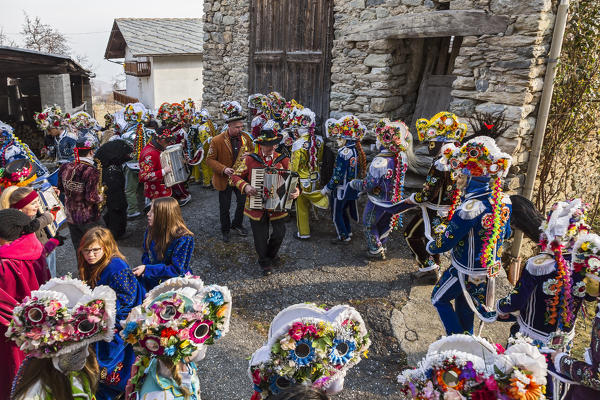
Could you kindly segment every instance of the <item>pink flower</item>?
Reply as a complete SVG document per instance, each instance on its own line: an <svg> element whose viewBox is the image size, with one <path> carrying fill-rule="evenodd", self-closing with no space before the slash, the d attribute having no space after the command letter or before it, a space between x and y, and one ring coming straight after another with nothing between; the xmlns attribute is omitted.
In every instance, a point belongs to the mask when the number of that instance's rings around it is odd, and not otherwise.
<svg viewBox="0 0 600 400"><path fill-rule="evenodd" d="M496 348L498 354L504 354L505 350L505 349L501 344L497 343L495 344Z"/></svg>
<svg viewBox="0 0 600 400"><path fill-rule="evenodd" d="M41 328L35 327L37 328L33 328L24 334L29 338L30 338L34 340L38 340L42 338L43 337L43 333Z"/></svg>
<svg viewBox="0 0 600 400"><path fill-rule="evenodd" d="M304 335L310 334L314 336L317 336L317 328L313 325L305 325Z"/></svg>
<svg viewBox="0 0 600 400"><path fill-rule="evenodd" d="M494 377L492 376L490 376L490 377L486 379L485 384L487 389L491 391L496 391L498 390L498 386L496 381Z"/></svg>
<svg viewBox="0 0 600 400"><path fill-rule="evenodd" d="M189 339L189 334L190 332L189 328L185 328L185 329L180 330L177 335L181 340L185 340Z"/></svg>
<svg viewBox="0 0 600 400"><path fill-rule="evenodd" d="M303 324L299 322L297 322L292 325L292 327L288 332L291 338L297 341L301 339L304 335L305 329Z"/></svg>
<svg viewBox="0 0 600 400"><path fill-rule="evenodd" d="M256 369L252 374L253 383L256 385L260 385L261 382L260 371L259 369Z"/></svg>

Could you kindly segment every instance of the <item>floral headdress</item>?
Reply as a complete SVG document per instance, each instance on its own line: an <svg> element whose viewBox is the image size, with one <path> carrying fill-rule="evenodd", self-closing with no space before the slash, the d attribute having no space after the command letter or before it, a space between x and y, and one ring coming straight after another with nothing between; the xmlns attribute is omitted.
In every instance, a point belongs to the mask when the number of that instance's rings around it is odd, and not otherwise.
<svg viewBox="0 0 600 400"><path fill-rule="evenodd" d="M398 382L402 385L401 390L402 397L406 399L440 399L444 398L495 399L544 399L547 368L545 358L536 347L523 340L516 340L506 351L499 345L494 345L479 337L464 335L452 335L441 339L431 345L424 359L420 361L416 369L406 370L398 376Z"/></svg>
<svg viewBox="0 0 600 400"><path fill-rule="evenodd" d="M417 120L416 125L419 141L461 142L463 139L467 131L467 125L464 123L460 123L456 115L452 113L444 111L438 113L429 120L422 118Z"/></svg>
<svg viewBox="0 0 600 400"><path fill-rule="evenodd" d="M253 94L249 96L248 101L248 108L251 109L258 110L260 115L261 114L263 115L270 119L272 112L271 107L268 96L258 93L257 94Z"/></svg>
<svg viewBox="0 0 600 400"><path fill-rule="evenodd" d="M271 324L267 343L253 354L249 364L249 375L254 385L253 400L265 399L271 394L278 394L282 388L298 384L306 384L325 389L329 388L335 381L344 377L346 372L360 361L362 356L366 356L370 343L365 325L359 313L352 307L345 305L336 306L328 310L320 308L313 304L296 304L285 309L276 316Z"/></svg>
<svg viewBox="0 0 600 400"><path fill-rule="evenodd" d="M189 114L193 114L196 110L195 103L191 98L187 98L187 99L181 101L181 103L180 103L183 107L186 113L187 112Z"/></svg>
<svg viewBox="0 0 600 400"><path fill-rule="evenodd" d="M293 127L299 129L303 128L308 130L310 129L314 129L316 122L316 118L315 114L311 109L302 107L304 108L297 108L292 111L287 121L288 127Z"/></svg>
<svg viewBox="0 0 600 400"><path fill-rule="evenodd" d="M171 278L148 292L143 304L133 309L128 316L126 321L122 322L123 329L120 333L124 340L132 344L137 354L148 357L153 356L170 359L177 362L187 357L205 345L211 345L226 334L229 330L231 311L231 294L226 287L214 285L205 286L201 279L187 274L184 278Z"/></svg>
<svg viewBox="0 0 600 400"><path fill-rule="evenodd" d="M502 178L506 176L511 164L511 156L499 150L494 140L489 137L481 136L472 139L465 143L460 148L452 144L446 144L442 149L442 157L436 162L440 169L448 169L468 176L494 178L491 189L492 216L486 225L487 230L480 258L481 265L487 268L489 278L495 276L499 271L495 255L498 240L500 236L500 231L508 215L503 212L504 208L502 198Z"/></svg>
<svg viewBox="0 0 600 400"><path fill-rule="evenodd" d="M412 151L412 135L406 125L401 121L392 122L388 119L382 119L375 125L375 132L378 142L390 151L395 155L395 161L396 169L395 173L394 190L392 200L395 204L403 199L404 180L407 168L407 158L405 154L408 151ZM398 226L402 226L402 214L395 214L390 221L390 227L395 230Z"/></svg>
<svg viewBox="0 0 600 400"><path fill-rule="evenodd" d="M176 126L182 126L188 123L190 118L189 113L185 109L183 105L179 103L168 103L166 102L161 104L159 108L156 116L158 120L162 121L163 125Z"/></svg>
<svg viewBox="0 0 600 400"><path fill-rule="evenodd" d="M292 118L292 114L297 110L301 110L305 108L295 100L293 99L287 102L281 112L281 116L280 117L283 122L285 128L291 127L293 123Z"/></svg>
<svg viewBox="0 0 600 400"><path fill-rule="evenodd" d="M146 121L149 116L149 112L146 108L142 103L129 103L124 107L123 114L123 119L128 123L136 123L140 124Z"/></svg>
<svg viewBox="0 0 600 400"><path fill-rule="evenodd" d="M358 141L362 140L368 129L362 124L358 118L352 115L347 115L337 120L333 118L328 119L326 122L326 127L327 137L338 137L349 140Z"/></svg>
<svg viewBox="0 0 600 400"><path fill-rule="evenodd" d="M242 106L236 101L222 101L221 104L221 109L225 122L228 123L230 122L243 120L247 117L243 112Z"/></svg>
<svg viewBox="0 0 600 400"><path fill-rule="evenodd" d="M577 273L584 273L585 277L584 281L587 293L594 297L600 297L600 237L596 234L581 234L573 247L571 260L573 265L573 271Z"/></svg>
<svg viewBox="0 0 600 400"><path fill-rule="evenodd" d="M557 279L557 288L549 309L549 323L557 323L562 330L565 325L569 326L574 319L572 300L571 280L572 269L569 263L564 259L563 251L572 249L579 235L586 234L591 230L585 219L589 206L578 199L568 201L556 202L551 208L546 220L541 226L540 245L543 251L551 251L556 261L558 274Z"/></svg>
<svg viewBox="0 0 600 400"><path fill-rule="evenodd" d="M36 171L30 160L26 159L15 159L7 164L5 167L0 169L0 190L10 186L26 187L38 179Z"/></svg>
<svg viewBox="0 0 600 400"><path fill-rule="evenodd" d="M279 117L281 114L286 103L286 99L278 92L275 91L271 91L267 96L270 106L271 109L275 117Z"/></svg>
<svg viewBox="0 0 600 400"><path fill-rule="evenodd" d="M70 119L70 115L67 113L65 114L58 105L54 105L49 107L44 108L41 112L35 113L33 117L39 129L46 130L52 128L58 128L62 127L66 120Z"/></svg>
<svg viewBox="0 0 600 400"><path fill-rule="evenodd" d="M111 341L114 335L114 329L116 313L116 296L114 291L107 286L98 286L93 290L81 281L66 277L52 279L33 292L13 309L13 317L5 336L15 341L22 351L39 358L48 358L70 353L90 344L101 340Z"/></svg>
<svg viewBox="0 0 600 400"><path fill-rule="evenodd" d="M98 126L96 120L87 113L83 111L79 111L71 116L68 121L69 125L78 130L89 130L94 128Z"/></svg>

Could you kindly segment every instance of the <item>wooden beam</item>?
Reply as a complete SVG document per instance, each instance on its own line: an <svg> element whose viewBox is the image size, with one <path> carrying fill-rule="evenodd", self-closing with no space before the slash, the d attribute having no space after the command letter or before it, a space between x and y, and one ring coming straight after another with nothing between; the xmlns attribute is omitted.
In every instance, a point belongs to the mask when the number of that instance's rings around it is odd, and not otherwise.
<svg viewBox="0 0 600 400"><path fill-rule="evenodd" d="M343 32L342 38L347 41L366 41L384 39L422 38L433 37L466 36L504 33L509 25L509 17L502 15L491 15L479 10L445 10L419 13L411 13L394 16L356 25Z"/></svg>

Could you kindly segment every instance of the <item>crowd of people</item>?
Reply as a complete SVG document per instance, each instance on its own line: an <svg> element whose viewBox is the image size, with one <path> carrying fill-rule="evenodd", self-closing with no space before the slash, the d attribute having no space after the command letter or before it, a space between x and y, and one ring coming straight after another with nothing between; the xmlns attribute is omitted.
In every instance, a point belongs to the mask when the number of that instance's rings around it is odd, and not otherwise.
<svg viewBox="0 0 600 400"><path fill-rule="evenodd" d="M368 164L361 142L370 131L355 115L326 119L320 136L315 112L275 92L249 96L250 131L243 130L248 117L238 101L221 103L224 125L220 131L206 110L197 110L192 100L163 104L155 113L136 102L107 117L104 129L84 111L71 116L52 105L33 117L49 139L43 155L60 166L53 172L14 135L11 126L1 124L0 269L0 352L8 365L0 380L0 399L201 399L197 366L210 346L229 333L233 297L226 286L207 285L191 271L195 236L182 217L181 208L192 200L187 184L193 181L218 191L222 241L231 242L231 231L245 237L244 217L248 217L259 267L265 276L283 264L278 252L286 233L285 219L294 204L297 240L310 240L312 208L329 209L336 234L330 242L343 247L354 239L351 220L359 221L359 196L366 194L362 222L368 258L385 260L390 233L403 227L406 242L416 261L418 274L429 274L437 279L430 298L448 335L432 344L424 360L398 377L401 397L419 399L592 399L600 395L600 309L596 317L585 361L569 356L575 334L575 322L585 301L599 301L600 239L585 220L589 206L579 198L557 202L545 217L525 197L502 193L503 181L511 166L511 156L501 151L494 140L507 128L502 115L475 114L470 128L446 110L416 123L417 138L426 145L433 160L422 189L408 196L404 189L405 175L417 163L411 131L402 121L380 120L372 129L378 153ZM266 343L251 356L248 373L253 389L252 399L323 399L342 390L347 371L366 357L371 341L361 314L347 304L327 308L306 303L286 307L272 320ZM501 278L503 245L516 228L539 244L539 253L527 261L510 294L496 301L496 281ZM127 236L127 220L148 216L141 265L128 265L116 241ZM55 247L65 244L59 230L66 223L77 258L78 279L57 276ZM483 323L513 323L508 349L473 334L475 315ZM323 183L322 168L326 142L334 142L337 149L332 177ZM450 254L450 266L442 272L440 254ZM188 170L182 180L175 172L177 161ZM418 211L404 227L403 214L411 209ZM61 200L50 207L47 194ZM233 196L237 202L232 220L230 210Z"/></svg>

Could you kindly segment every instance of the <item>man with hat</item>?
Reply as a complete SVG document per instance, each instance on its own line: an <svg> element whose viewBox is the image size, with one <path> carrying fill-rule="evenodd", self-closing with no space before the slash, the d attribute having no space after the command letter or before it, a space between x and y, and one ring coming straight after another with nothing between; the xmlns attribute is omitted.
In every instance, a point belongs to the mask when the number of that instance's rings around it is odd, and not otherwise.
<svg viewBox="0 0 600 400"><path fill-rule="evenodd" d="M250 183L253 169L259 169L272 168L282 170L289 170L289 157L275 152L275 146L281 142L283 136L279 132L280 128L277 122L270 120L263 127L260 134L254 141L258 146L257 151L246 157L243 164L236 171L231 179L239 191L253 197L259 193ZM288 215L287 212L271 211L260 209L250 209L247 201L244 214L249 217L254 240L255 249L259 258L259 263L265 275L272 274L272 267L279 263L278 251L285 235L285 227L284 218ZM294 200L301 193L297 187L295 192L291 196ZM272 232L269 236L270 226L272 226Z"/></svg>
<svg viewBox="0 0 600 400"><path fill-rule="evenodd" d="M211 140L206 162L213 172L212 182L213 186L219 193L219 202L221 229L224 242L230 242L230 230L233 229L242 236L247 236L247 231L243 226L243 215L245 200L245 194L229 184L229 180L233 175L236 169L243 164L246 154L253 152L253 143L249 135L243 131L243 121L246 117L240 104L235 101L225 101L221 103L223 116L226 123L226 129ZM236 195L236 208L233 220L229 217L232 193Z"/></svg>
<svg viewBox="0 0 600 400"><path fill-rule="evenodd" d="M65 194L65 206L71 239L76 252L81 239L87 230L100 224L101 204L104 200L101 190L101 173L93 157L97 143L85 137L79 137L75 149L75 161L61 165L58 174L58 189Z"/></svg>
<svg viewBox="0 0 600 400"><path fill-rule="evenodd" d="M172 189L168 187L164 184L164 175L172 171L169 165L161 166L160 154L169 145L175 143L176 138L174 133L169 127L163 126L156 130L150 142L141 150L139 161L139 180L144 186L144 193L145 197L151 200L157 198L173 196Z"/></svg>

